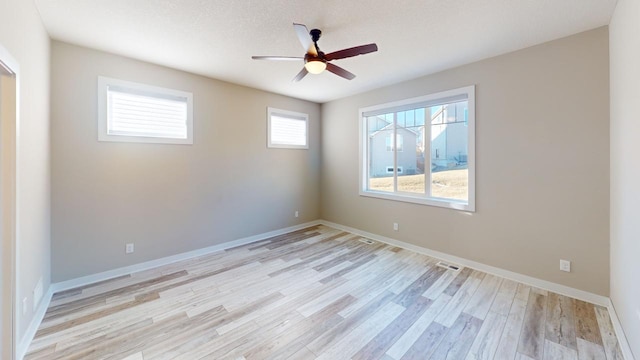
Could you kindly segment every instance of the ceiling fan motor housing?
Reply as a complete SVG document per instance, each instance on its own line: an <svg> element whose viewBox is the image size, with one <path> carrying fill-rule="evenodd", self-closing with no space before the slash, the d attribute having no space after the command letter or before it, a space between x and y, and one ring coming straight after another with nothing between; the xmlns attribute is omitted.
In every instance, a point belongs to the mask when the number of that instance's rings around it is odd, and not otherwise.
<svg viewBox="0 0 640 360"><path fill-rule="evenodd" d="M304 67L292 81L299 81L308 74L319 74L326 70L332 73L348 80L355 78L355 75L344 69L329 62L332 61L370 53L378 50L377 45L374 43L354 47L332 52L326 54L319 49L317 42L321 38L322 31L318 29L309 30L304 24L293 23L294 29L299 40L306 53L304 57L278 56L253 56L252 58L258 60L289 60L304 59Z"/></svg>
<svg viewBox="0 0 640 360"><path fill-rule="evenodd" d="M307 53L304 58L305 62L306 63L310 61L317 61L326 62L324 53L320 51L318 51L318 55L316 56L315 56L312 54Z"/></svg>
<svg viewBox="0 0 640 360"><path fill-rule="evenodd" d="M318 29L312 29L310 32L311 37L314 43L317 42L320 38L322 31Z"/></svg>

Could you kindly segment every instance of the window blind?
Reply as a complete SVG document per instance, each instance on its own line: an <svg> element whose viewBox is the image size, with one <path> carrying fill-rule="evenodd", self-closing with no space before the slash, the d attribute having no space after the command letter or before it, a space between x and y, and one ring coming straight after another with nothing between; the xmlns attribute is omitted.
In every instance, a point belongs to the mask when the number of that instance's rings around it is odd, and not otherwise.
<svg viewBox="0 0 640 360"><path fill-rule="evenodd" d="M271 114L271 144L279 145L307 146L307 127L306 120L280 116L276 114Z"/></svg>
<svg viewBox="0 0 640 360"><path fill-rule="evenodd" d="M182 139L187 139L188 100L186 98L140 93L116 86L109 86L107 90L107 134L112 135Z"/></svg>

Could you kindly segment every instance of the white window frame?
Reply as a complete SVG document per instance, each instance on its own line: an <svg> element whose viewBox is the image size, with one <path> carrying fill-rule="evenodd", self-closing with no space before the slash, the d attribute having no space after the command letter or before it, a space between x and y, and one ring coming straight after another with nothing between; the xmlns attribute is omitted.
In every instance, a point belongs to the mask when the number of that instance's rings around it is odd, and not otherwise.
<svg viewBox="0 0 640 360"><path fill-rule="evenodd" d="M160 87L139 83L106 77L98 76L98 141L116 142L153 143L158 144L193 144L193 93ZM113 135L108 133L108 104L107 91L110 86L118 87L137 92L149 97L173 97L185 99L187 104L187 138L174 138L150 136L139 136Z"/></svg>
<svg viewBox="0 0 640 360"><path fill-rule="evenodd" d="M267 109L267 147L270 148L297 149L309 149L309 118L308 114L304 113L297 112L269 107ZM271 121L272 115L278 115L276 116L297 120L303 120L305 124L305 134L306 136L304 145L286 144L273 143L272 140L271 133L272 125Z"/></svg>
<svg viewBox="0 0 640 360"><path fill-rule="evenodd" d="M367 107L359 109L359 158L360 162L359 171L359 195L363 196L448 208L470 212L475 212L475 85L449 90L423 96ZM453 100L464 100L468 100L468 111L467 140L468 152L467 156L468 172L468 201L431 197L426 194L419 194L399 191L391 192L378 191L368 189L369 178L368 139L366 117L376 113L396 112L410 109L419 106L429 107ZM431 139L431 126L425 125L425 139ZM425 146L425 159L431 159L430 146ZM430 172L425 175L427 184L431 185ZM397 161L395 155L393 161ZM398 181L394 179L394 185Z"/></svg>

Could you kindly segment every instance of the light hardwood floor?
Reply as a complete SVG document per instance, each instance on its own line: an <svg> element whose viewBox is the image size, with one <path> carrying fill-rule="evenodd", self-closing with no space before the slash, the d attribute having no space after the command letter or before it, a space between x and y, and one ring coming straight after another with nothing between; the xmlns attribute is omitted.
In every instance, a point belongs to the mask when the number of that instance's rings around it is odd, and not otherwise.
<svg viewBox="0 0 640 360"><path fill-rule="evenodd" d="M623 359L606 308L594 305L467 268L454 271L437 266L437 259L380 243L365 244L359 236L322 226L317 226L244 246L55 294L26 359L329 359Z"/></svg>

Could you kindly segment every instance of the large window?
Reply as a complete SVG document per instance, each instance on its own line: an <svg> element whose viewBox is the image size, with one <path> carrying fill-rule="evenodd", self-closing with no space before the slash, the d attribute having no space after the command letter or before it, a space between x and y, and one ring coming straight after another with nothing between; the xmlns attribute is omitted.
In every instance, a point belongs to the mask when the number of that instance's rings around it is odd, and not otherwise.
<svg viewBox="0 0 640 360"><path fill-rule="evenodd" d="M272 108L268 108L268 148L308 149L308 114Z"/></svg>
<svg viewBox="0 0 640 360"><path fill-rule="evenodd" d="M174 144L193 144L192 97L191 93L103 77L98 77L98 140L105 141L144 142Z"/></svg>
<svg viewBox="0 0 640 360"><path fill-rule="evenodd" d="M451 208L475 212L475 125L474 86L462 88L416 98L360 109L361 143L361 195Z"/></svg>

